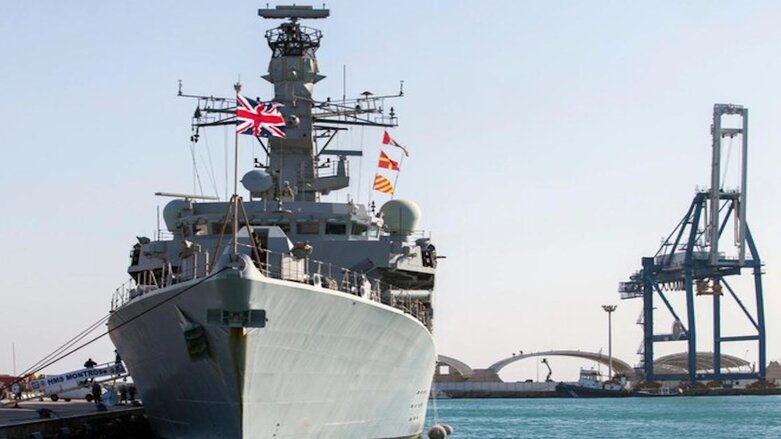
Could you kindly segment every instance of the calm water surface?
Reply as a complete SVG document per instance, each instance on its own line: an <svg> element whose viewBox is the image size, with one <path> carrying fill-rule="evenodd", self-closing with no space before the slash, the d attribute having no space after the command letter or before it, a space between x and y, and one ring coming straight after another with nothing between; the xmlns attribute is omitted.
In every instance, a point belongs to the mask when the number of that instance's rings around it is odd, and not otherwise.
<svg viewBox="0 0 781 439"><path fill-rule="evenodd" d="M775 438L781 438L781 396L768 396L633 398L566 399L562 398L527 399L454 399L430 401L426 429L438 420L455 428L454 439L547 438Z"/></svg>

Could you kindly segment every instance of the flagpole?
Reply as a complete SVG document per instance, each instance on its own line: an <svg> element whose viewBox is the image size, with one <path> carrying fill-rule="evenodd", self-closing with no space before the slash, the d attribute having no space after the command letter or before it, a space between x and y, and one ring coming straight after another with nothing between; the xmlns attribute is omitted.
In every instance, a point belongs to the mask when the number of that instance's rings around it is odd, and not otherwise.
<svg viewBox="0 0 781 439"><path fill-rule="evenodd" d="M399 169L396 173L393 186L393 192L391 195L391 199L394 199L397 188L397 182L400 174L400 170L402 166L403 162L404 154L402 154L399 163L398 167Z"/></svg>
<svg viewBox="0 0 781 439"><path fill-rule="evenodd" d="M358 159L358 187L360 188L362 182L362 160L364 148L364 141L365 127L361 127L361 146L360 148L361 154ZM360 189L358 191L358 197L357 202L360 203L361 195Z"/></svg>
<svg viewBox="0 0 781 439"><path fill-rule="evenodd" d="M233 207L233 254L238 255L238 240L237 236L238 228L238 171L239 149L239 135L237 130L234 130L235 143L234 162L234 192L232 197ZM241 90L241 83L237 82L234 86L237 97Z"/></svg>
<svg viewBox="0 0 781 439"><path fill-rule="evenodd" d="M372 187L369 192L367 206L368 207L370 208L372 200L372 198L374 190L373 186L374 184L374 180L372 180ZM376 170L375 172L375 179L376 177Z"/></svg>

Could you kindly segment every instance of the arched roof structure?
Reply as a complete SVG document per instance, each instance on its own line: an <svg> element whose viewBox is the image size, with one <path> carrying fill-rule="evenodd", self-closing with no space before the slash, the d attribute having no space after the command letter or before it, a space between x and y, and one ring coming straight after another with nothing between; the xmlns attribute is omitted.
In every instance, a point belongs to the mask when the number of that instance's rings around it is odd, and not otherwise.
<svg viewBox="0 0 781 439"><path fill-rule="evenodd" d="M685 352L663 356L658 358L654 361L654 369L656 373L664 374L667 373L688 373L688 354ZM713 370L714 353L710 352L697 352L696 356L697 372L704 372ZM750 362L734 356L723 354L721 356L721 366L724 368L737 368L750 366Z"/></svg>
<svg viewBox="0 0 781 439"><path fill-rule="evenodd" d="M474 375L474 371L471 367L464 363L454 358L442 355L438 355L438 362L449 366L453 368L464 377L468 377Z"/></svg>
<svg viewBox="0 0 781 439"><path fill-rule="evenodd" d="M516 355L499 361L491 365L488 369L492 370L498 374L500 370L512 363L527 358L545 356L561 356L582 358L598 362L607 365L610 363L609 357L603 354L583 351L561 350L554 350L552 351L547 351ZM629 378L633 377L635 373L634 369L631 365L613 356L612 361L614 372L623 374Z"/></svg>
<svg viewBox="0 0 781 439"><path fill-rule="evenodd" d="M505 367L517 361L533 357L552 356L563 356L588 359L606 365L610 363L609 357L601 353L574 350L552 350L547 351L516 355L497 361L486 369L478 369L482 372L491 372L492 376L498 377L498 373ZM685 352L658 357L653 364L656 374L688 374L688 356ZM452 357L438 355L438 362L449 366L453 368L464 377L471 377L475 375L475 370L465 363ZM637 375L633 367L619 358L613 357L612 362L614 371L624 375L631 380L636 379ZM713 360L714 354L710 352L697 352L697 372L705 372L713 369ZM750 362L734 356L721 354L721 366L728 369L750 366Z"/></svg>

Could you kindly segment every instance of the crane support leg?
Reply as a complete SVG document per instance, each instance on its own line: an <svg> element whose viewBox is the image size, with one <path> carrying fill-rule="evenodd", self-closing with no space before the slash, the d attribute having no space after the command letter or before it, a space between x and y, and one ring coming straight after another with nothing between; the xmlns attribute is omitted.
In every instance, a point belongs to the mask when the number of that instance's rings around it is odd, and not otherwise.
<svg viewBox="0 0 781 439"><path fill-rule="evenodd" d="M721 380L721 326L720 322L721 312L720 294L713 294L713 342L714 344L713 348L714 352L713 359L713 372L715 376L714 380ZM715 279L713 283L717 282Z"/></svg>
<svg viewBox="0 0 781 439"><path fill-rule="evenodd" d="M644 312L643 319L644 341L644 363L643 361L645 378L648 381L655 381L654 370L653 333L653 298L655 281L653 273L654 269L654 258L650 257L642 257L643 274L643 300Z"/></svg>
<svg viewBox="0 0 781 439"><path fill-rule="evenodd" d="M690 270L686 270L684 277L685 279L687 311L688 329L688 367L689 379L692 384L696 381L697 364L696 337L696 325L694 303L693 278Z"/></svg>

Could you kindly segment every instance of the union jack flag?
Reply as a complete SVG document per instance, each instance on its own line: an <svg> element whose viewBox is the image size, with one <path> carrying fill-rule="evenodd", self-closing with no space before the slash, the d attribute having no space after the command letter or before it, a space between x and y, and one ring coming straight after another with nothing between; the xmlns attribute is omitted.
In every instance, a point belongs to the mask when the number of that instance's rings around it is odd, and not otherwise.
<svg viewBox="0 0 781 439"><path fill-rule="evenodd" d="M238 122L237 133L265 137L275 137L286 138L285 129L285 120L278 108L283 105L277 102L259 102L237 94L237 100L236 117Z"/></svg>

